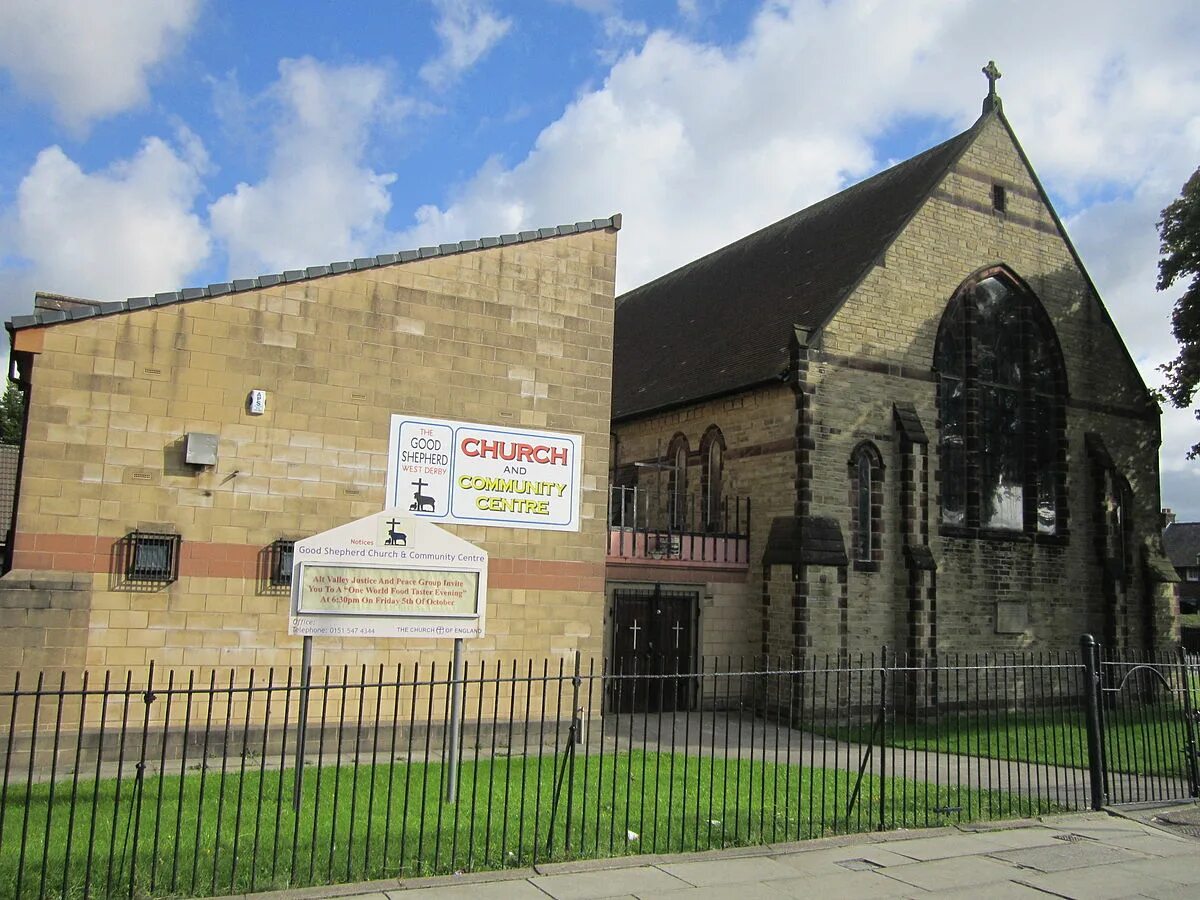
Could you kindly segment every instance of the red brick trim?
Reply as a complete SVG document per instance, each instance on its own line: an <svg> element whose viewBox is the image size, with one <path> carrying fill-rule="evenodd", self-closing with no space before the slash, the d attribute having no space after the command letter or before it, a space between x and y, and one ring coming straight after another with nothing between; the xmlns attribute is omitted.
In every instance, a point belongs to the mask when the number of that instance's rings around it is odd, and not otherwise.
<svg viewBox="0 0 1200 900"><path fill-rule="evenodd" d="M14 544L14 568L106 574L112 570L114 547L122 538L56 534L21 534L17 535ZM501 558L492 557L489 563L489 588L600 592L604 585L604 567L603 563ZM258 566L263 547L237 544L192 542L183 540L180 552L179 577L220 577L253 580L259 576Z"/></svg>

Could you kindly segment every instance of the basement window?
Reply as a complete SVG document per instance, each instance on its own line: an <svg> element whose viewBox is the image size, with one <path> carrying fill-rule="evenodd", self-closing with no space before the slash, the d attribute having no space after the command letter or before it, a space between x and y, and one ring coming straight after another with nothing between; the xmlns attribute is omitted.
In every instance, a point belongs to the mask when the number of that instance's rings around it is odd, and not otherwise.
<svg viewBox="0 0 1200 900"><path fill-rule="evenodd" d="M271 586L276 587L290 586L292 582L295 540L279 539L270 544L269 567L269 582Z"/></svg>
<svg viewBox="0 0 1200 900"><path fill-rule="evenodd" d="M125 576L128 582L169 584L178 579L180 535L172 534L141 532L134 531L126 537L128 551L126 559Z"/></svg>

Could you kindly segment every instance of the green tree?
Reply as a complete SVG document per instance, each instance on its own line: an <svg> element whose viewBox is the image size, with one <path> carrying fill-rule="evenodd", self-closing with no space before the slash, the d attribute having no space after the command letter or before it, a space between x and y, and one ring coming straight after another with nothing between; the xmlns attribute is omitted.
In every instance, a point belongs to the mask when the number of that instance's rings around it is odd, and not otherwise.
<svg viewBox="0 0 1200 900"><path fill-rule="evenodd" d="M10 380L0 401L0 443L7 444L19 444L21 439L24 419L24 408L25 402L23 393L15 381Z"/></svg>
<svg viewBox="0 0 1200 900"><path fill-rule="evenodd" d="M1183 294L1176 300L1172 316L1172 331L1179 345L1179 356L1160 367L1168 379L1164 387L1166 397L1177 408L1189 408L1200 383L1200 167L1184 185L1180 196L1163 210L1158 226L1161 239L1158 290L1164 292L1180 280L1191 280ZM1188 455L1191 460L1200 456L1200 442L1193 445ZM1200 408L1195 414L1200 420Z"/></svg>

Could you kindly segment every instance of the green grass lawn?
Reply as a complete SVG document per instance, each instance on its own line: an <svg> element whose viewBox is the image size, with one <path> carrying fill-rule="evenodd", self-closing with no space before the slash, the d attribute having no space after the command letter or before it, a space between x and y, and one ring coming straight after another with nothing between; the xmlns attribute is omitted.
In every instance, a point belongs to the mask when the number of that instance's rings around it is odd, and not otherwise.
<svg viewBox="0 0 1200 900"><path fill-rule="evenodd" d="M984 715L942 715L937 722L905 721L889 722L883 741L890 746L1085 769L1089 766L1084 712L1067 709L1052 709L1042 713L1001 712ZM1133 705L1105 711L1104 744L1110 772L1184 778L1186 774L1186 756L1183 750L1187 740L1184 712L1177 704L1165 700L1138 706ZM864 743L872 737L871 725L840 729L837 738Z"/></svg>
<svg viewBox="0 0 1200 900"><path fill-rule="evenodd" d="M576 758L573 778L564 778L551 825L558 774L554 760L518 757L464 763L456 806L443 803L445 767L436 763L306 769L300 815L292 813L292 770L220 774L219 768L182 776L148 777L139 791L133 778L57 784L52 795L48 784L10 787L0 844L0 897L130 895L131 871L134 896L200 896L295 886L520 866L544 860L706 849L875 829L882 818L887 827L914 827L956 820L1025 816L1051 811L1050 804L1001 794L865 777L853 811L845 815L856 776L846 772L648 752Z"/></svg>

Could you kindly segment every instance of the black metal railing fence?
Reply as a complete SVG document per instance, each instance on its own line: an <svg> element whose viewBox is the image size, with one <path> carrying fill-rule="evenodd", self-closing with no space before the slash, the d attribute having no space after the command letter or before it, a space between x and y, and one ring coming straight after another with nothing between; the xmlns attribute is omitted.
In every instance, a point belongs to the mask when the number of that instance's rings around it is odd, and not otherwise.
<svg viewBox="0 0 1200 900"><path fill-rule="evenodd" d="M782 659L705 659L697 672L607 671L596 662L473 662L456 677L448 664L318 669L304 690L297 670L196 675L153 671L139 684L130 676L37 677L1 690L0 896L194 896L524 865L556 859L689 850L1089 808L1099 802L1196 796L1195 715L1200 663L1181 655L1105 654L1086 645L1082 653L988 654L911 658L888 653ZM298 709L307 689L303 775L297 778ZM458 747L450 748L452 695L461 689Z"/></svg>
<svg viewBox="0 0 1200 900"><path fill-rule="evenodd" d="M657 492L636 486L610 486L609 499L610 552L617 556L636 556L693 561L746 564L748 557L748 542L750 530L751 502L750 497L724 496L709 510L694 496L664 498Z"/></svg>

